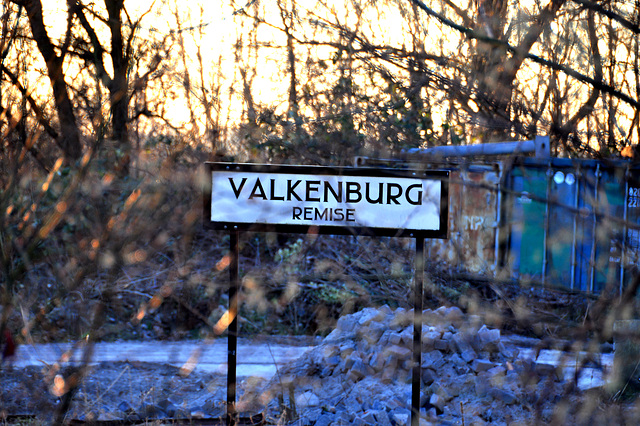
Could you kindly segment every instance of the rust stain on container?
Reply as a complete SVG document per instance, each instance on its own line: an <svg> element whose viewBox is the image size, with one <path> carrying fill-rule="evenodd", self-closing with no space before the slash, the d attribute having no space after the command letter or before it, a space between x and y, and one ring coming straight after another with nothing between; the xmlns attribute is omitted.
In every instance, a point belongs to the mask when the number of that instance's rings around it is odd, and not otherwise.
<svg viewBox="0 0 640 426"><path fill-rule="evenodd" d="M499 176L496 167L489 165L485 167L479 167L469 170L456 170L451 172L449 190L449 227L450 231L448 240L431 240L430 247L432 256L445 261L451 265L464 265L464 270L475 273L492 273L495 262L495 247L497 212L497 185L499 181Z"/></svg>

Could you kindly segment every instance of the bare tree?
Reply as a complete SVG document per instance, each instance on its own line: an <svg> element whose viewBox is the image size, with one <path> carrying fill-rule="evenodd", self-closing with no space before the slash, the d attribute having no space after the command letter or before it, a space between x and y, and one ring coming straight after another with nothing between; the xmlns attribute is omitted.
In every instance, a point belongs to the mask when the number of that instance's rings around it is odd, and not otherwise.
<svg viewBox="0 0 640 426"><path fill-rule="evenodd" d="M17 0L12 2L25 9L29 22L32 36L46 65L47 74L51 84L60 127L60 131L57 137L57 141L65 156L71 160L76 160L81 156L82 152L81 136L73 106L69 93L69 89L64 75L63 66L68 49L68 45L71 39L71 29L68 25L65 37L65 43L58 52L45 27L41 0Z"/></svg>
<svg viewBox="0 0 640 426"><path fill-rule="evenodd" d="M288 100L296 99L303 121L325 121L330 104L319 109L317 96L346 75L339 70L349 61L354 74L350 79L353 88L359 86L365 96L356 102L354 96L345 94L336 101L352 117L366 117L369 125L364 138L380 139L382 122L389 123L383 114L400 115L404 125L403 135L413 130L419 144L528 139L540 134L550 134L555 152L562 155L617 155L624 146L638 141L638 84L635 70L638 28L633 19L637 12L625 4L607 6L598 2L554 0L532 4L493 0L465 2L408 0L403 2L352 2L340 13L329 3L320 3L311 10L300 4L287 7L287 13L295 12L297 26L270 12L266 5L258 14L238 4L239 14L285 34L286 43L282 45L282 64L288 68ZM391 86L400 91L408 110L398 109L386 89ZM371 27L377 15L383 23L394 22L394 31L380 32ZM310 72L313 63L327 67L319 77ZM320 57L331 51L333 62ZM292 67L292 51L295 62L306 67ZM622 51L630 60L619 60Z"/></svg>

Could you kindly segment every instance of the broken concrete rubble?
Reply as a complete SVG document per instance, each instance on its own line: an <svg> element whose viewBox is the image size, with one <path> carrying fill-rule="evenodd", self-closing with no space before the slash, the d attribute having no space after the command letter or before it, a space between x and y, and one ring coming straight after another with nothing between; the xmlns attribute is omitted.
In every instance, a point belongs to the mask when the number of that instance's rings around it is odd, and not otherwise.
<svg viewBox="0 0 640 426"><path fill-rule="evenodd" d="M404 425L410 423L413 312L402 309L392 310L385 306L380 309L368 308L360 312L340 318L334 331L327 336L321 344L279 371L263 390L260 397L268 415L277 416L287 405L297 404L300 396L289 402L281 383L293 383L296 395L316 396L319 401L312 412L305 404L294 408L300 417L298 424L334 425L347 424L376 425ZM459 308L444 308L423 311L421 395L421 413L423 422L443 424L506 424L517 418L527 423L535 418L539 421L549 421L554 412L552 402L545 402L540 390L532 384L545 380L544 391L559 395L562 390L562 375L554 368L536 366L535 362L519 359L518 349L502 338L500 330L488 328L475 318L467 318ZM534 403L543 408L533 409Z"/></svg>

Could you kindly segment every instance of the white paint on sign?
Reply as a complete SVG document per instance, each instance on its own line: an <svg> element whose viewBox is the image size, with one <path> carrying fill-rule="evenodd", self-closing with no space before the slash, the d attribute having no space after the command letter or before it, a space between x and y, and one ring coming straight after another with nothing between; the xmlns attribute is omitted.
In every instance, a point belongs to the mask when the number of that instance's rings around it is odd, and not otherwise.
<svg viewBox="0 0 640 426"><path fill-rule="evenodd" d="M441 230L440 218L442 182L434 178L350 176L272 173L214 170L212 174L211 221L248 224L325 226L388 228L427 231Z"/></svg>

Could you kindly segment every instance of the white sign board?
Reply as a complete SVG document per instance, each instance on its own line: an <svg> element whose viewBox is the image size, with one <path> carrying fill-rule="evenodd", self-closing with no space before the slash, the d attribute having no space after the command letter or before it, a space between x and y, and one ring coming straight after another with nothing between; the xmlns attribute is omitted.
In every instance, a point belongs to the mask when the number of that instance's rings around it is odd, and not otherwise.
<svg viewBox="0 0 640 426"><path fill-rule="evenodd" d="M410 235L414 233L422 233L437 236L446 236L446 172L433 172L381 169L337 168L294 166L267 166L240 164L210 163L210 208L205 207L210 222L215 227L225 229L256 229L274 227L283 231L299 232L311 228L327 233L360 233L364 230L376 235Z"/></svg>

